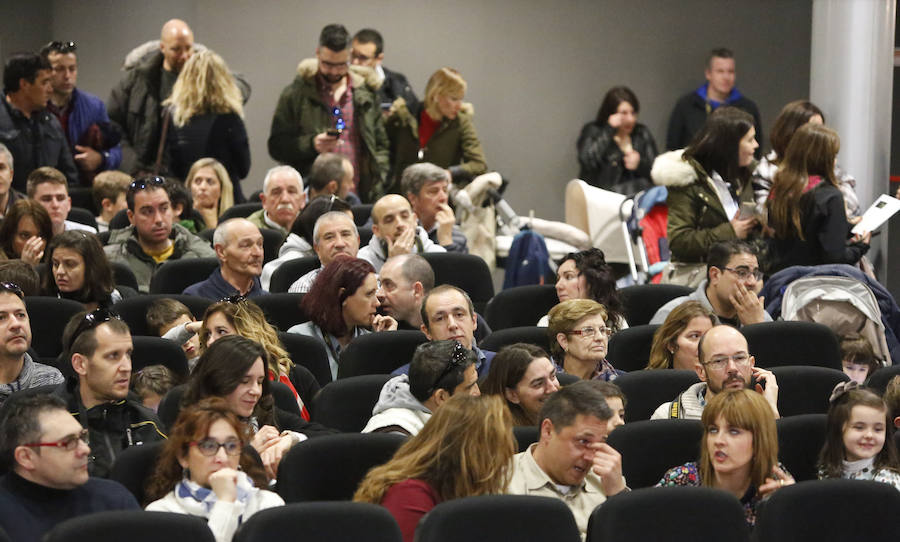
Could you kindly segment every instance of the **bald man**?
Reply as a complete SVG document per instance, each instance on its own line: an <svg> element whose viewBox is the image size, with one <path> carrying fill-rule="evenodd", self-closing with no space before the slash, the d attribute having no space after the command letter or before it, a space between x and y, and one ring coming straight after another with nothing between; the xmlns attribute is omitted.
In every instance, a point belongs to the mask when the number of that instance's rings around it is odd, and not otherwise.
<svg viewBox="0 0 900 542"><path fill-rule="evenodd" d="M701 382L694 384L672 401L660 405L650 419L680 418L685 419L700 419L705 405L718 393L726 389L739 389L750 388L755 380L755 389L762 394L771 407L775 418L779 417L777 406L778 394L778 385L773 372L755 366L755 358L749 354L747 340L738 329L728 325L718 325L710 329L702 336L698 345L698 362L695 366L695 370Z"/></svg>
<svg viewBox="0 0 900 542"><path fill-rule="evenodd" d="M445 248L432 242L426 231L418 225L418 219L407 199L397 194L389 194L378 199L372 209L373 235L368 245L359 250L358 257L369 261L378 272L388 258L404 254L417 254L437 252L446 252Z"/></svg>
<svg viewBox="0 0 900 542"><path fill-rule="evenodd" d="M220 300L236 295L251 297L267 293L261 287L259 276L261 275L264 256L263 239L258 227L245 218L233 218L220 223L214 232L213 243L220 266L205 280L187 287L183 293L215 300Z"/></svg>
<svg viewBox="0 0 900 542"><path fill-rule="evenodd" d="M166 22L161 30L159 51L143 59L135 66L127 71L125 76L113 90L107 105L110 119L121 128L122 136L122 169L127 172L151 171L155 163L161 134L161 103L169 96L180 71L193 52L194 42L193 33L187 23L179 19L173 19Z"/></svg>

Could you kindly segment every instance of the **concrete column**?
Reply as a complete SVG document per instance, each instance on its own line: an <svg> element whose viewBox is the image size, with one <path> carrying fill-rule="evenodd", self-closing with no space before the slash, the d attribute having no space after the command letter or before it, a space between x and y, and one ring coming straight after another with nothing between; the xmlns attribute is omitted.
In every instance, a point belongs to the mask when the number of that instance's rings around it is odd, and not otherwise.
<svg viewBox="0 0 900 542"><path fill-rule="evenodd" d="M894 41L896 0L813 0L810 70L810 100L825 112L827 124L837 130L841 138L841 150L837 161L857 179L857 191L862 209L866 209L878 196L888 190L889 182ZM873 241L869 256L875 265L879 280L885 282L886 270L887 227L880 236Z"/></svg>

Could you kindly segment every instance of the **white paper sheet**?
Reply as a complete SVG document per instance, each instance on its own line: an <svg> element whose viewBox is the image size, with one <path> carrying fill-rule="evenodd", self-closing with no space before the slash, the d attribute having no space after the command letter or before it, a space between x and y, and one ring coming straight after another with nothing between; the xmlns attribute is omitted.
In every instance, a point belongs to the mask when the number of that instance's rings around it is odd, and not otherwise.
<svg viewBox="0 0 900 542"><path fill-rule="evenodd" d="M852 230L852 234L860 234L866 232L871 232L877 229L883 224L892 216L900 210L900 200L888 195L881 195L865 212L861 220Z"/></svg>

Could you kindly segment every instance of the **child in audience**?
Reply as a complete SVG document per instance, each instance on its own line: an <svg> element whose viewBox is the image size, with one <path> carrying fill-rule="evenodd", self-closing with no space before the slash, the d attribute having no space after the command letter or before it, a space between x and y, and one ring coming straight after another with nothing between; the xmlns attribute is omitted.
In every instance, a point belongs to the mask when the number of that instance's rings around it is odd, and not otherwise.
<svg viewBox="0 0 900 542"><path fill-rule="evenodd" d="M174 374L166 367L162 365L150 365L136 372L132 375L132 387L135 393L139 395L144 406L151 409L155 412L157 411L162 398L176 385L176 379Z"/></svg>
<svg viewBox="0 0 900 542"><path fill-rule="evenodd" d="M890 381L883 396L883 399L887 407L889 419L894 427L895 429L900 428L900 376L895 376ZM895 445L897 441L897 439L895 435Z"/></svg>
<svg viewBox="0 0 900 542"><path fill-rule="evenodd" d="M879 396L852 381L839 383L831 395L827 423L825 444L819 458L819 478L838 478L868 480L887 483L900 490L900 464L891 434L891 422L885 402Z"/></svg>
<svg viewBox="0 0 900 542"><path fill-rule="evenodd" d="M180 344L188 360L189 367L192 371L200 356L198 331L203 323L196 320L188 307L174 299L162 298L155 301L149 306L146 318L149 332Z"/></svg>
<svg viewBox="0 0 900 542"><path fill-rule="evenodd" d="M207 228L205 224L202 220L200 216L192 213L193 207L193 198L189 190L179 181L175 179L167 179L165 186L170 199L175 220L179 224L187 228L190 232L195 234Z"/></svg>
<svg viewBox="0 0 900 542"><path fill-rule="evenodd" d="M866 338L856 334L852 334L842 338L840 345L842 353L842 360L843 372L849 376L851 380L856 382L861 385L877 370L880 364L876 359L872 345Z"/></svg>

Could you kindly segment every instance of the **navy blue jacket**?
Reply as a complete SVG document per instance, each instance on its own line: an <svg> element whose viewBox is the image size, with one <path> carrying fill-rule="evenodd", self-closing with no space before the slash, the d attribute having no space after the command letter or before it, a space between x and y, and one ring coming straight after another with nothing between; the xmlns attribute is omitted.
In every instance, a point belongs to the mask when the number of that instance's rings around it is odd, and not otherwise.
<svg viewBox="0 0 900 542"><path fill-rule="evenodd" d="M241 293L225 280L221 273L221 267L214 270L206 280L188 286L182 293L186 295L190 295L197 296L218 301ZM269 293L262 289L259 277L255 277L252 288L245 297L253 297Z"/></svg>

